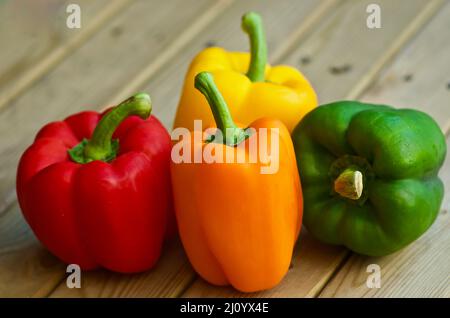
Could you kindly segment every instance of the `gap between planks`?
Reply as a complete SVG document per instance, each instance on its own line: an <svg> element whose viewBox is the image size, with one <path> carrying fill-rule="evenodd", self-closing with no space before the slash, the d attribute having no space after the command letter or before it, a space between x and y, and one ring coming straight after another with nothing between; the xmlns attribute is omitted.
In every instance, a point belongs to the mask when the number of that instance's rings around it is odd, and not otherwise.
<svg viewBox="0 0 450 318"><path fill-rule="evenodd" d="M167 48L165 50L163 54L161 54L131 80L119 93L114 95L105 105L113 105L119 100L123 100L135 92L150 78L161 68L165 65L185 46L189 43L189 41L199 33L208 25L222 12L236 0L219 0L216 4L210 8L207 12L197 19Z"/></svg>
<svg viewBox="0 0 450 318"><path fill-rule="evenodd" d="M47 55L28 69L27 72L20 77L12 88L0 95L0 112L24 91L48 72L52 70L55 66L85 42L93 35L104 25L115 16L119 14L122 10L132 2L132 0L115 0L117 1L112 1L94 18L92 22L83 28L83 31L73 37L65 43L57 47Z"/></svg>
<svg viewBox="0 0 450 318"><path fill-rule="evenodd" d="M419 30L425 26L427 22L431 21L433 17L444 4L444 0L437 0L433 1L430 1L423 11L410 24L394 43L379 60L376 61L373 66L353 89L349 93L346 98L349 99L357 99L366 91L385 66L389 64L397 55L402 48L406 46L409 41L417 34Z"/></svg>

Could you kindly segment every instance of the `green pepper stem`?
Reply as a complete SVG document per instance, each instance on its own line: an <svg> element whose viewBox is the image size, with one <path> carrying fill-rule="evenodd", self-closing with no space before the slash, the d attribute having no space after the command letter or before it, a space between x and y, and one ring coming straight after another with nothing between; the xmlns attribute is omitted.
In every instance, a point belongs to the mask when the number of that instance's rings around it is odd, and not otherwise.
<svg viewBox="0 0 450 318"><path fill-rule="evenodd" d="M344 170L338 177L334 182L334 189L337 193L343 197L353 200L357 200L361 197L363 190L363 176L361 172L356 169L351 167Z"/></svg>
<svg viewBox="0 0 450 318"><path fill-rule="evenodd" d="M128 117L135 114L143 119L149 118L152 109L150 97L144 93L139 93L124 101L110 110L109 112L104 115L97 125L90 140L85 140L70 150L69 153L74 161L80 163L85 163L96 160L108 161L115 158L118 146L117 141L113 141L112 138L113 134L119 125Z"/></svg>
<svg viewBox="0 0 450 318"><path fill-rule="evenodd" d="M247 137L245 130L238 127L234 122L225 100L218 89L211 74L207 72L200 72L195 78L195 88L197 89L205 96L212 111L217 127L221 132L224 139L220 142L232 146L237 145Z"/></svg>
<svg viewBox="0 0 450 318"><path fill-rule="evenodd" d="M250 41L250 48L251 58L249 68L246 75L252 82L263 82L265 79L265 69L267 61L267 47L262 22L260 15L254 12L250 12L245 14L242 18L242 27L243 31L247 33L249 37Z"/></svg>

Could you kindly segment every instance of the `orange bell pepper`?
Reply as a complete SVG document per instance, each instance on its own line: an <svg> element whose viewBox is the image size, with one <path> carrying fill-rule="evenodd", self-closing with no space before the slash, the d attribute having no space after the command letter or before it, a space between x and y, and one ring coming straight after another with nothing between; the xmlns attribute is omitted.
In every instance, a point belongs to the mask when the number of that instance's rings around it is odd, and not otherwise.
<svg viewBox="0 0 450 318"><path fill-rule="evenodd" d="M293 146L289 132L281 121L267 118L259 119L250 124L249 129L239 128L234 122L226 104L215 84L211 74L203 72L196 76L195 87L204 94L209 103L218 128L211 134L203 133L205 137L198 143L192 135L181 140L172 148L172 159L176 148L189 152L189 159L202 157L206 153L221 154L230 153L236 158L245 158L245 162L177 163L172 160L171 170L173 184L175 208L181 239L190 261L197 272L207 281L216 285L231 285L239 291L252 292L268 289L278 284L287 272L290 264L294 246L299 234L302 218L302 195ZM278 152L272 150L261 156L264 141L262 131L266 131L267 148L272 149L273 142L278 143ZM278 169L269 174L261 173L270 160L278 161ZM257 145L256 151L261 155L253 162L249 159L252 155L252 143ZM217 129L224 132L224 141L220 138Z"/></svg>

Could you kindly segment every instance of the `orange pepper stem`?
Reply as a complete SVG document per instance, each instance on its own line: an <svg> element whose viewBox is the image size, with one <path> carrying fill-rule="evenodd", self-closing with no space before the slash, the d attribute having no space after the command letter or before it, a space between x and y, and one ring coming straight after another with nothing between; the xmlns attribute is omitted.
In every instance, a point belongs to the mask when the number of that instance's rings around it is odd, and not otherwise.
<svg viewBox="0 0 450 318"><path fill-rule="evenodd" d="M96 160L110 161L116 157L118 149L118 140L113 140L112 138L113 134L119 125L128 117L135 114L143 119L149 118L152 109L150 97L144 93L139 93L129 98L113 108L106 114L102 118L97 125L90 140L84 140L80 143L68 151L71 158L74 162L83 163L87 163Z"/></svg>
<svg viewBox="0 0 450 318"><path fill-rule="evenodd" d="M195 78L195 88L199 90L206 98L211 109L218 129L220 130L222 138L219 138L217 133L212 141L225 144L231 146L237 145L247 138L248 136L245 130L238 127L234 122L225 100L215 84L212 74L205 72L198 73Z"/></svg>
<svg viewBox="0 0 450 318"><path fill-rule="evenodd" d="M266 41L262 24L262 20L259 14L254 12L250 12L245 14L242 18L242 22L241 26L244 32L248 34L250 41L250 48L251 58L249 68L246 75L252 82L263 82L265 79L265 69L267 61L267 48Z"/></svg>

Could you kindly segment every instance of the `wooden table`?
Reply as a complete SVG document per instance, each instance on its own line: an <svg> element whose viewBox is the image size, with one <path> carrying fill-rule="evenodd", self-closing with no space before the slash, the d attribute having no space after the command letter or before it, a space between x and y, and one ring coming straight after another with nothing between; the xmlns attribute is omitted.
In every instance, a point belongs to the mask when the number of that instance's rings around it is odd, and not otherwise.
<svg viewBox="0 0 450 318"><path fill-rule="evenodd" d="M160 1L102 0L69 0L10 1L0 4L0 201L0 296L15 297L175 297L179 296L270 297L450 297L450 155L440 173L447 189L441 212L431 229L413 244L390 256L377 258L361 257L343 248L321 244L303 230L293 258L293 266L281 284L272 290L250 295L241 294L230 288L216 288L201 280L190 266L179 241L168 243L156 269L137 275L120 275L105 271L86 272L82 274L82 289L69 289L66 285L66 266L51 255L39 244L22 217L15 195L15 173L19 156L32 141L35 133L45 123L84 109L99 109L117 102L137 91L150 92L154 103L154 113L167 127L171 127L184 75L192 57L206 46L217 45L232 50L248 50L247 38L240 30L240 17L245 11L254 10L260 12L264 19L272 64L284 63L299 67L309 78L317 90L321 103L348 98L421 109L434 117L448 137L450 129L450 1L446 0L321 0L245 0L176 0ZM74 2L80 4L82 12L82 28L69 30L66 26L66 4ZM373 1L381 6L382 29L366 28L366 6ZM381 266L381 288L370 289L366 285L368 263Z"/></svg>

